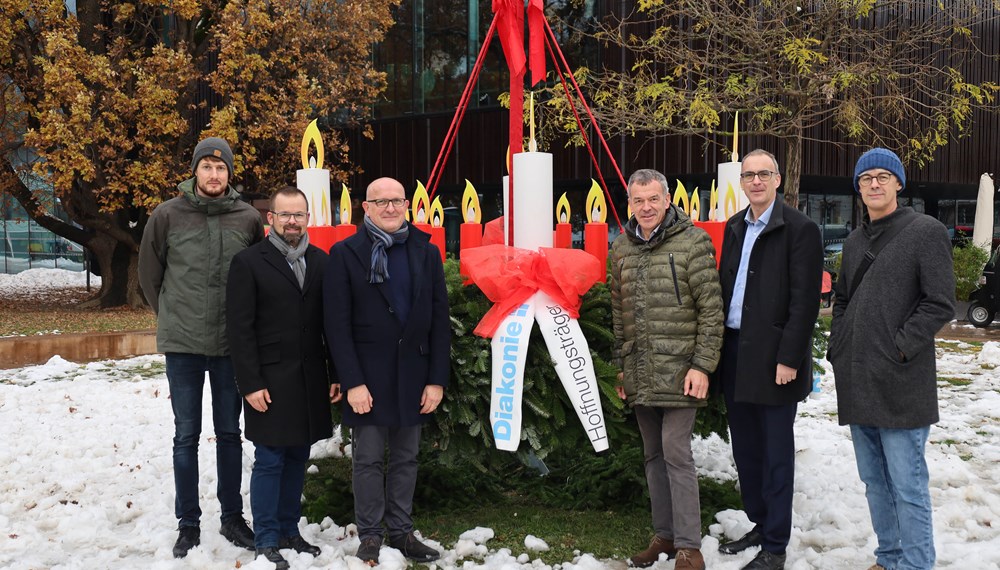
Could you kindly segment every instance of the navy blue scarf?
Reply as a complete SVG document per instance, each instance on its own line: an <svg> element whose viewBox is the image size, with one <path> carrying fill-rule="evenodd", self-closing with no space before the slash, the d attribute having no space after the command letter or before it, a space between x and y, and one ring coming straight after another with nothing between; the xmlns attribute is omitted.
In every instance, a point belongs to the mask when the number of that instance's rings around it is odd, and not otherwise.
<svg viewBox="0 0 1000 570"><path fill-rule="evenodd" d="M382 283L389 278L387 249L396 244L405 243L408 237L409 227L408 223L404 221L402 226L396 231L390 234L376 225L366 213L364 220L364 225L373 243L371 255L371 265L369 283Z"/></svg>

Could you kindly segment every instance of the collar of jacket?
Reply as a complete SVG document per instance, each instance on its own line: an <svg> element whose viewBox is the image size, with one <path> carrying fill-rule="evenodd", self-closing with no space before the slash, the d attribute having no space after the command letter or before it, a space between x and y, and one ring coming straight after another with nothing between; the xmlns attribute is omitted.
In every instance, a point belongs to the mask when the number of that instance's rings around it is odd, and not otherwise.
<svg viewBox="0 0 1000 570"><path fill-rule="evenodd" d="M638 245L648 244L651 247L655 247L667 240L668 238L681 232L693 225L690 219L684 212L680 210L672 203L666 212L665 217L655 233L648 241L641 238L637 235L638 222L634 214L625 224L624 231L629 240Z"/></svg>
<svg viewBox="0 0 1000 570"><path fill-rule="evenodd" d="M227 192L223 195L217 198L206 198L199 195L195 192L195 178L190 178L178 184L177 188L192 206L198 210L209 216L216 215L227 212L232 209L235 204L239 199L239 194L231 185L227 187Z"/></svg>
<svg viewBox="0 0 1000 570"><path fill-rule="evenodd" d="M780 195L775 198L774 206L767 224L761 232L761 236L767 234L785 225L784 218L784 211L785 205ZM745 219L750 207L749 206L729 218L727 222L727 231L731 231L742 238L746 233L746 229L747 225Z"/></svg>
<svg viewBox="0 0 1000 570"><path fill-rule="evenodd" d="M861 226L865 236L869 239L873 239L887 230L894 225L900 220L916 212L911 207L903 206L899 206L890 214L873 222L867 218L867 214Z"/></svg>

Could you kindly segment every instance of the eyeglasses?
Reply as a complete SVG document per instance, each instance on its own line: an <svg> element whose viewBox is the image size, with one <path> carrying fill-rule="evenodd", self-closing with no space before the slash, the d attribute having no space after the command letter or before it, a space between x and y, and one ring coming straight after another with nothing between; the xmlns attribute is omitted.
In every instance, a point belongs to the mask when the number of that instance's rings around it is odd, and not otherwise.
<svg viewBox="0 0 1000 570"><path fill-rule="evenodd" d="M763 182L768 182L774 175L779 173L768 170L760 170L762 171L752 172L754 171L742 172L740 175L741 180L745 182L752 182L756 176Z"/></svg>
<svg viewBox="0 0 1000 570"><path fill-rule="evenodd" d="M393 199L382 199L366 200L367 203L373 204L377 207L381 209L387 207L387 205L392 204L396 208L401 208L405 203L407 199L401 198L395 198Z"/></svg>
<svg viewBox="0 0 1000 570"><path fill-rule="evenodd" d="M866 174L862 175L857 179L860 186L870 186L875 179L882 185L887 184L892 178L894 174L882 172L874 176Z"/></svg>
<svg viewBox="0 0 1000 570"><path fill-rule="evenodd" d="M296 222L302 222L306 220L309 216L309 212L297 212L293 213L289 212L279 212L271 211L280 222L287 222L293 218Z"/></svg>

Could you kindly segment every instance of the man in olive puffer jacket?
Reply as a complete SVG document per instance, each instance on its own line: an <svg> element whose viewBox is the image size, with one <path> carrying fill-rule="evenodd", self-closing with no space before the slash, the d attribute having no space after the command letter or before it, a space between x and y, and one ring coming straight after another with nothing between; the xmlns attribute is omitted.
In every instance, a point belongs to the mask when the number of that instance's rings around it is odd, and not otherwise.
<svg viewBox="0 0 1000 570"><path fill-rule="evenodd" d="M636 171L628 180L629 201L633 214L612 246L611 288L616 360L620 369L618 393L634 409L642 437L655 534L649 548L629 559L632 566L643 567L655 564L660 554L677 558L675 569L700 570L705 567L700 550L701 541L698 484L690 443L697 408L705 406L708 392L708 374L714 371L719 360L723 334L723 303L712 243L706 232L696 227L682 211L671 205L665 177L655 170Z"/></svg>
<svg viewBox="0 0 1000 570"><path fill-rule="evenodd" d="M259 212L239 198L239 193L228 184L232 177L233 153L225 140L210 136L196 146L191 166L194 177L178 184L179 195L158 205L145 226L139 254L139 281L145 297L157 315L157 350L164 353L175 426L173 457L176 513L180 533L172 552L179 559L200 543L200 525L198 447L201 431L203 385L208 372L211 387L218 476L217 490L221 508L221 534L238 546L254 550L253 534L243 516L242 479L242 446L239 419L242 403L228 349L225 322L225 295L230 262L237 252L263 239L263 225Z"/></svg>

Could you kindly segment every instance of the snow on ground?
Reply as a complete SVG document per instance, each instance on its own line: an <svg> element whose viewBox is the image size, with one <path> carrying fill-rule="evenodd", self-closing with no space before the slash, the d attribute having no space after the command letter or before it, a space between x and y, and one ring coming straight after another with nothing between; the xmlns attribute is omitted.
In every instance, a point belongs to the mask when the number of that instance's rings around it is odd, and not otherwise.
<svg viewBox="0 0 1000 570"><path fill-rule="evenodd" d="M269 563L229 544L219 535L210 408L206 405L200 459L201 467L202 544L182 560L172 559L171 548L175 538L171 454L172 418L162 356L144 357L79 365L54 357L44 365L0 372L0 568L43 569L270 569ZM928 448L938 568L1000 569L1000 393L1000 344L989 342L981 349L960 343L945 343L939 354L939 376L952 380L940 383L941 422L932 429ZM874 538L847 428L836 424L832 375L824 375L820 394L802 404L795 431L798 447L793 530L786 569L860 570L873 564ZM531 536L537 529L523 528L525 552L490 548L493 530L479 527L469 530L454 544L429 543L445 552L434 568L472 570L594 570L625 567L623 560L598 560L580 544L581 556L550 567L542 563L534 552L547 538ZM354 555L359 544L351 525L325 520L301 525L302 536L323 548L319 557L285 551L293 569L367 570ZM753 550L732 557L718 554L719 539L738 537L750 528L744 512L722 512L701 545L709 569L738 570L756 554ZM701 475L727 480L736 477L728 444L716 437L695 440L696 461ZM380 569L403 570L407 563L396 550L383 548ZM248 488L253 444L244 444L244 494ZM338 453L339 442L324 441L313 447L314 454ZM656 563L655 570L671 570L673 561Z"/></svg>
<svg viewBox="0 0 1000 570"><path fill-rule="evenodd" d="M15 296L20 297L39 292L76 287L84 287L86 283L86 273L82 271L72 271L64 269L38 268L24 270L16 274L0 273L0 296ZM101 278L91 274L90 283L92 288L101 288Z"/></svg>

